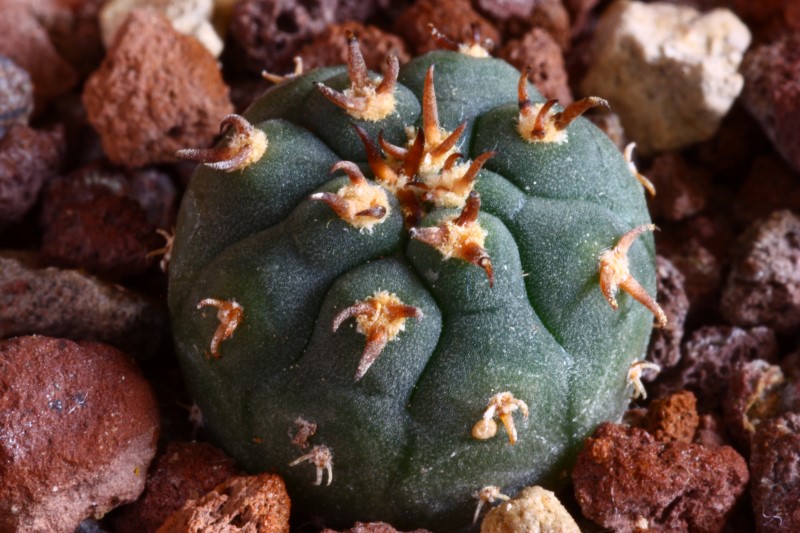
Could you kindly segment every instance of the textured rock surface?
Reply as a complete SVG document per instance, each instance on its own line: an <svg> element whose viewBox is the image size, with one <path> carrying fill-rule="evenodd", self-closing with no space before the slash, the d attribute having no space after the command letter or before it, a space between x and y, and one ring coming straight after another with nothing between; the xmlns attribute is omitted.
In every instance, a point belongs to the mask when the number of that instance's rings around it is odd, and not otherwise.
<svg viewBox="0 0 800 533"><path fill-rule="evenodd" d="M0 140L4 136L9 127L14 124L27 125L33 109L33 88L29 74L10 59L0 55Z"/></svg>
<svg viewBox="0 0 800 533"><path fill-rule="evenodd" d="M520 39L507 42L498 53L498 57L502 58L521 70L530 66L529 80L536 86L545 98L549 99L553 98L558 99L561 105L568 105L573 99L570 91L561 48L546 30L539 28L533 28Z"/></svg>
<svg viewBox="0 0 800 533"><path fill-rule="evenodd" d="M351 528L340 533L404 533L397 530L389 524L381 522L363 523L358 522ZM407 533L430 533L429 531L420 529L409 532ZM329 529L324 529L321 533L338 533L333 530Z"/></svg>
<svg viewBox="0 0 800 533"><path fill-rule="evenodd" d="M184 34L193 36L205 46L213 56L219 56L223 48L223 43L210 21L214 5L212 0L112 0L103 5L99 18L103 41L106 47L110 48L119 29L133 10L143 8L157 11L165 16L171 23L174 29Z"/></svg>
<svg viewBox="0 0 800 533"><path fill-rule="evenodd" d="M783 373L780 367L761 360L756 360L736 365L726 396L723 403L723 411L727 429L735 441L744 449L749 449L751 440L759 424L763 421L777 416L783 412L782 396L786 383Z"/></svg>
<svg viewBox="0 0 800 533"><path fill-rule="evenodd" d="M145 490L140 499L121 510L114 518L114 528L117 533L154 533L169 516L180 509L188 500L197 499L228 479L240 473L232 459L219 449L209 444L196 442L172 442L155 462L148 473Z"/></svg>
<svg viewBox="0 0 800 533"><path fill-rule="evenodd" d="M431 37L429 24L433 24L438 30L455 42L462 43L467 37L471 37L471 25L476 24L479 28L481 39L488 39L499 45L499 33L492 24L473 9L469 0L419 0L401 14L394 22L394 31L405 39L417 56L439 48L437 44Z"/></svg>
<svg viewBox="0 0 800 533"><path fill-rule="evenodd" d="M800 414L792 413L779 418L767 421L760 425L754 437L750 463L752 484L751 493L756 521L756 530L763 533L796 531L800 530L800 456Z"/></svg>
<svg viewBox="0 0 800 533"><path fill-rule="evenodd" d="M774 42L752 49L746 56L741 69L745 79L745 87L742 98L745 105L760 123L773 142L776 148L796 171L800 171L800 105L800 32L794 31L787 34Z"/></svg>
<svg viewBox="0 0 800 533"><path fill-rule="evenodd" d="M749 30L728 10L715 10L703 15L691 8L662 3L647 4L620 0L605 11L598 27L594 42L595 54L589 71L582 84L583 92L606 98L621 118L626 132L644 154L680 148L712 137L724 116L742 89L744 79L736 72L750 40Z"/></svg>
<svg viewBox="0 0 800 533"><path fill-rule="evenodd" d="M397 55L400 64L407 62L410 56L403 40L374 26L351 21L340 24L330 25L312 41L301 48L298 55L303 59L304 68L308 70L323 66L346 64L349 55L346 35L347 31L352 31L358 38L367 68L377 72L382 72L386 65L386 59L389 54Z"/></svg>
<svg viewBox="0 0 800 533"><path fill-rule="evenodd" d="M100 67L89 79L84 87L83 100L89 120L101 137L104 150L112 162L129 166L138 166L175 160L174 152L181 148L207 146L217 134L222 117L232 112L227 90L213 56L196 40L176 32L163 16L152 11L140 10L134 12L120 30L120 36Z"/></svg>
<svg viewBox="0 0 800 533"><path fill-rule="evenodd" d="M536 533L545 532L580 533L580 529L553 492L536 486L523 489L519 495L507 502L503 502L489 511L481 524L480 533Z"/></svg>
<svg viewBox="0 0 800 533"><path fill-rule="evenodd" d="M20 337L0 342L0 427L4 428L0 442L0 531L40 531L71 533L84 518L101 516L121 503L135 500L144 488L144 474L155 453L159 422L156 400L148 384L128 357L107 345L42 337Z"/></svg>
<svg viewBox="0 0 800 533"><path fill-rule="evenodd" d="M189 501L178 511L169 517L158 530L159 533L187 533L201 531L213 531L223 533L245 532L274 533L288 533L290 501L281 478L276 475L267 473L258 475L232 478L198 499Z"/></svg>
<svg viewBox="0 0 800 533"><path fill-rule="evenodd" d="M711 191L711 175L699 166L689 164L679 152L669 152L655 157L652 164L644 173L656 188L657 193L655 197L648 197L648 204L653 218L675 221L682 220L696 214L704 209Z"/></svg>
<svg viewBox="0 0 800 533"><path fill-rule="evenodd" d="M539 28L550 34L560 48L566 51L570 45L571 30L570 25L570 16L562 0L514 0L508 1L478 0L473 2L478 10L492 20L497 26L506 40L520 38L534 28Z"/></svg>
<svg viewBox="0 0 800 533"><path fill-rule="evenodd" d="M38 131L23 125L18 124L11 127L0 141L0 228L23 217L35 203L43 184L56 173L62 162L65 150L64 134L60 128L52 131Z"/></svg>
<svg viewBox="0 0 800 533"><path fill-rule="evenodd" d="M743 458L730 447L708 449L698 445L674 441L662 444L644 430L604 422L587 441L585 448L579 455L572 476L576 496L584 515L606 528L625 533L644 529L655 532L678 531L692 531L715 532L723 528L726 517L745 488L748 480L747 466Z"/></svg>
<svg viewBox="0 0 800 533"><path fill-rule="evenodd" d="M679 362L681 357L680 346L684 332L684 324L689 308L689 302L684 287L684 276L669 260L661 256L656 256L657 285L657 300L667 316L668 320L667 325L662 328L654 329L649 342L647 359L659 365L662 370L675 366Z"/></svg>
<svg viewBox="0 0 800 533"><path fill-rule="evenodd" d="M699 424L699 419L696 408L697 401L695 395L688 391L682 391L666 397L653 400L644 419L644 429L654 436L656 440L661 442L678 441L688 443L692 442Z"/></svg>
<svg viewBox="0 0 800 533"><path fill-rule="evenodd" d="M54 268L39 268L31 262L9 257L0 257L0 337L35 334L103 341L123 349L132 356L145 358L154 354L167 336L166 310L149 300L117 285L108 284L74 270L62 270Z"/></svg>
<svg viewBox="0 0 800 533"><path fill-rule="evenodd" d="M772 327L777 332L789 332L800 326L800 217L788 210L773 212L768 218L754 222L741 236L734 248L732 267L723 291L721 305L722 313L729 322L741 326L761 324Z"/></svg>

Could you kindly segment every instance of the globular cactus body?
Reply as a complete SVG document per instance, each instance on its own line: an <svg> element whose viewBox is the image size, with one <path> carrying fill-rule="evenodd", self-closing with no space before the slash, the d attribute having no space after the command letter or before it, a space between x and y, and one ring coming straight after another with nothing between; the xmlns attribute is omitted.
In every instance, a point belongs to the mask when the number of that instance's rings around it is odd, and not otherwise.
<svg viewBox="0 0 800 533"><path fill-rule="evenodd" d="M393 111L380 120L357 119L330 102L314 82L341 91L350 83L345 68L322 69L288 80L267 92L244 116L267 136L268 145L259 159L232 173L200 166L183 200L170 268L170 302L177 348L189 387L203 413L207 431L248 469L278 471L286 480L296 509L322 517L327 525L348 526L357 520L384 520L403 527L425 527L453 531L470 525L479 489L493 484L509 495L527 484L558 485L587 434L602 420L619 418L629 400L628 366L644 352L652 324L650 312L624 293L615 312L598 289L598 259L626 232L649 221L642 190L622 156L603 133L581 117L570 123L561 142L530 142L518 133L520 73L502 61L443 51L417 58L400 70ZM413 153L414 134L422 125L426 79L434 76L439 125L449 133L467 121L455 150L472 161L491 151L461 204L435 207L435 187L415 182L395 190L378 175L387 192L385 204L372 208L370 225L358 227L332 206L354 180L328 170L343 159L356 162L359 167L338 165L350 175L360 168L370 180L359 186L376 186L365 146L381 138ZM652 295L655 283L653 240L647 235L630 245L630 273ZM457 247L444 249L448 235L470 230ZM220 329L228 313L241 312L229 334ZM534 105L543 101L532 87L525 86ZM395 175L402 163L388 158Z"/></svg>

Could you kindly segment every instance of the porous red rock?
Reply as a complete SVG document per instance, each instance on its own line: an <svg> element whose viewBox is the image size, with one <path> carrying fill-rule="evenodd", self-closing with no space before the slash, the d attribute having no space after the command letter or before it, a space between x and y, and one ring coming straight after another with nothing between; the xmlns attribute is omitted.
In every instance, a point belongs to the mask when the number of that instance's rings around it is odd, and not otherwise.
<svg viewBox="0 0 800 533"><path fill-rule="evenodd" d="M695 433L694 442L707 448L717 448L729 444L729 440L727 437L723 420L717 413L707 413L699 416L697 429Z"/></svg>
<svg viewBox="0 0 800 533"><path fill-rule="evenodd" d="M343 531L340 533L403 533L386 523L382 522L363 523L358 522L351 528ZM427 530L419 529L406 533L431 533ZM325 529L320 533L337 533L336 531L329 529Z"/></svg>
<svg viewBox="0 0 800 533"><path fill-rule="evenodd" d="M767 217L774 211L785 209L800 211L800 180L797 172L793 171L781 158L774 154L768 154L759 157L753 162L746 178L738 190L733 208L734 213L739 221L746 223L750 223L757 219Z"/></svg>
<svg viewBox="0 0 800 533"><path fill-rule="evenodd" d="M44 183L55 174L62 163L65 150L63 131L59 128L52 131L38 131L21 124L14 124L0 141L0 228L23 217L34 204Z"/></svg>
<svg viewBox="0 0 800 533"><path fill-rule="evenodd" d="M694 392L702 409L708 411L719 405L725 394L735 367L739 363L760 359L772 362L777 361L778 347L774 331L765 327L758 327L747 329L725 326L705 326L693 332L683 344L681 363L672 372L655 382L653 391L655 396L665 395L675 391L686 389Z"/></svg>
<svg viewBox="0 0 800 533"><path fill-rule="evenodd" d="M780 415L783 411L782 396L786 381L780 366L774 365L762 360L755 360L736 365L723 404L724 419L729 433L738 444L745 450L749 449L751 440L758 427L763 421Z"/></svg>
<svg viewBox="0 0 800 533"><path fill-rule="evenodd" d="M662 218L667 220L678 221L689 217L703 210L706 205L711 189L711 175L701 167L695 164L690 164L680 152L669 152L655 157L652 164L643 172L653 184L657 192L656 196L648 198L651 215L654 219Z"/></svg>
<svg viewBox="0 0 800 533"><path fill-rule="evenodd" d="M753 439L750 463L752 484L751 494L756 523L756 530L760 533L774 533L800 530L800 452L800 413L787 413L781 417L763 422L758 428Z"/></svg>
<svg viewBox="0 0 800 533"><path fill-rule="evenodd" d="M33 109L33 88L29 74L10 59L0 55L0 140L4 136L8 128L14 124L27 125Z"/></svg>
<svg viewBox="0 0 800 533"><path fill-rule="evenodd" d="M221 120L232 111L227 87L223 81L216 60L196 39L178 33L162 15L148 10L135 10L119 31L118 37L99 69L90 76L84 87L83 99L89 121L101 136L103 147L111 162L132 167L175 161L174 151L183 148L208 146L218 133Z"/></svg>
<svg viewBox="0 0 800 533"><path fill-rule="evenodd" d="M492 20L500 30L504 39L519 39L535 27L544 30L551 36L561 49L565 51L569 49L571 32L570 25L570 16L562 0L526 0L497 2L493 0L476 0L475 4L478 10Z"/></svg>
<svg viewBox="0 0 800 533"><path fill-rule="evenodd" d="M699 424L699 419L696 408L697 402L695 395L689 391L681 391L666 397L653 400L649 406L644 422L644 429L654 436L656 440L661 442L678 441L688 443L692 442Z"/></svg>
<svg viewBox="0 0 800 533"><path fill-rule="evenodd" d="M646 530L656 532L679 531L716 532L722 530L727 516L744 490L748 480L747 466L743 458L733 449L726 446L716 449L708 449L698 445L675 441L661 443L644 430L605 422L599 426L578 456L572 475L576 498L584 515L604 527L622 533Z"/></svg>
<svg viewBox="0 0 800 533"><path fill-rule="evenodd" d="M209 444L198 442L171 442L161 456L157 458L147 475L146 488L140 499L116 513L114 519L114 528L117 533L154 533L170 515L177 511L189 500L197 499L228 479L240 473L233 460L220 450Z"/></svg>
<svg viewBox="0 0 800 533"><path fill-rule="evenodd" d="M361 50L368 68L377 72L382 72L386 66L386 58L391 54L396 55L401 64L409 61L410 56L403 40L398 37L372 25L366 25L352 21L330 25L310 42L302 47L298 54L303 60L303 67L309 70L317 67L346 64L349 56L346 36L348 31L352 32L358 37Z"/></svg>
<svg viewBox="0 0 800 533"><path fill-rule="evenodd" d="M659 250L684 276L684 287L689 303L690 310L696 314L712 310L716 311L719 299L718 295L721 285L721 260L696 238L683 239L673 236L668 240L657 237Z"/></svg>
<svg viewBox="0 0 800 533"><path fill-rule="evenodd" d="M797 126L800 122L800 32L796 31L787 33L773 42L751 49L746 55L740 70L746 79L742 98L743 103L761 124L777 149L796 171L800 171L800 131Z"/></svg>
<svg viewBox="0 0 800 533"><path fill-rule="evenodd" d="M531 66L529 80L536 86L546 99L557 99L561 105L567 105L573 101L564 64L564 59L561 49L548 32L540 28L533 28L520 39L507 42L497 55L521 70Z"/></svg>
<svg viewBox="0 0 800 533"><path fill-rule="evenodd" d="M244 53L245 65L254 72L265 70L276 73L281 73L290 69L292 65L292 60L301 46L323 31L325 27L336 21L337 0L314 0L301 2L294 0L241 0L236 3L230 27L232 35Z"/></svg>
<svg viewBox="0 0 800 533"><path fill-rule="evenodd" d="M3 429L3 437L0 441L0 531L46 531L56 533L72 533L80 522L87 517L99 517L120 504L135 500L144 488L145 473L155 453L159 424L156 400L149 386L129 357L107 345L35 336L17 338L0 342L0 425Z"/></svg>
<svg viewBox="0 0 800 533"><path fill-rule="evenodd" d="M771 327L777 332L790 332L800 326L800 217L788 210L780 210L750 225L740 237L733 249L732 268L722 293L721 312L730 323L743 327L761 324Z"/></svg>
<svg viewBox="0 0 800 533"><path fill-rule="evenodd" d="M416 55L420 55L440 47L431 36L429 24L433 24L436 29L457 43L464 43L467 39L472 37L472 26L476 24L482 41L489 38L497 47L500 43L500 35L496 28L485 18L473 9L469 0L419 0L402 12L394 22L393 28L394 32L403 37Z"/></svg>
<svg viewBox="0 0 800 533"><path fill-rule="evenodd" d="M662 328L654 329L651 335L647 355L647 360L658 364L662 370L675 366L680 360L681 356L680 347L684 332L684 325L689 308L689 301L684 288L685 277L669 260L657 254L656 261L657 287L657 301L667 316L667 325Z"/></svg>
<svg viewBox="0 0 800 533"><path fill-rule="evenodd" d="M289 519L290 501L283 481L278 475L265 473L259 475L234 477L219 485L211 491L198 499L189 501L178 511L171 515L157 531L161 533L193 533L199 531L216 531L228 533L242 532L275 533L289 533Z"/></svg>
<svg viewBox="0 0 800 533"><path fill-rule="evenodd" d="M137 357L150 358L161 346L168 334L168 322L165 307L120 286L104 282L78 271L43 268L30 258L0 257L0 338L34 334L102 341L116 346Z"/></svg>

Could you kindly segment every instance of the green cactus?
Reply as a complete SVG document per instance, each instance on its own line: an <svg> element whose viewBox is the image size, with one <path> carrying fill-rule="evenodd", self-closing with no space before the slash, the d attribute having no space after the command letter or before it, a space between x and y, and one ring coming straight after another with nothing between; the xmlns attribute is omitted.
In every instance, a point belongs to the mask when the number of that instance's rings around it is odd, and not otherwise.
<svg viewBox="0 0 800 533"><path fill-rule="evenodd" d="M453 531L469 527L481 488L496 487L508 494L530 484L559 485L583 440L600 421L621 417L637 374L628 369L644 352L653 321L645 305L663 321L663 315L651 297L655 284L653 238L635 239L651 225L636 172L604 134L578 115L601 100L584 99L559 112L527 83L527 77L503 61L448 51L431 52L400 68L390 59L384 79L366 72L355 38L350 40L351 64L291 77L265 93L244 115L225 119L232 130L216 149L182 151L181 155L201 162L181 206L170 268L170 303L177 349L190 391L201 408L208 433L250 471L278 471L287 482L294 507L333 526L348 526L357 520L386 520L399 527L423 527Z"/></svg>

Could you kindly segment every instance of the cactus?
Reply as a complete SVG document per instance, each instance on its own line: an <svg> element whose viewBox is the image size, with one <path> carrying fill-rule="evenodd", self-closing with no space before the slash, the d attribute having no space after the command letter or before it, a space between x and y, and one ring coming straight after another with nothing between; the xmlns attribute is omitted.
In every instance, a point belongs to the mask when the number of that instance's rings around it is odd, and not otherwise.
<svg viewBox="0 0 800 533"><path fill-rule="evenodd" d="M585 438L600 421L620 418L631 395L630 364L642 358L653 322L650 310L663 322L663 314L651 297L655 284L654 249L647 210L637 173L605 135L579 114L603 100L589 98L562 109L553 101L545 102L522 74L503 61L443 49L415 59L401 69L391 58L382 77L366 71L355 37L350 39L350 64L288 77L257 100L243 116L229 116L222 125L230 131L215 149L181 151L180 156L201 162L183 199L172 253L169 296L177 350L188 386L202 411L208 433L250 471L276 470L286 479L295 507L333 526L349 526L354 520L385 520L402 527L423 527L453 531L469 527L484 487L511 494L532 483L558 486Z"/></svg>

